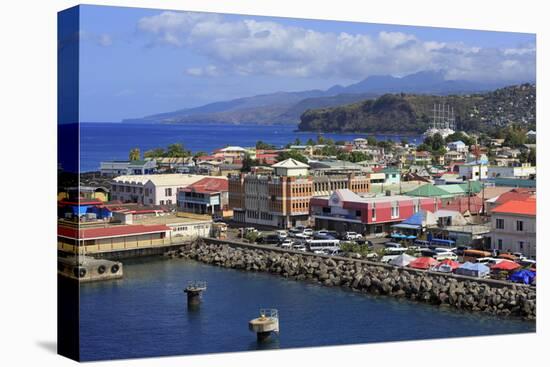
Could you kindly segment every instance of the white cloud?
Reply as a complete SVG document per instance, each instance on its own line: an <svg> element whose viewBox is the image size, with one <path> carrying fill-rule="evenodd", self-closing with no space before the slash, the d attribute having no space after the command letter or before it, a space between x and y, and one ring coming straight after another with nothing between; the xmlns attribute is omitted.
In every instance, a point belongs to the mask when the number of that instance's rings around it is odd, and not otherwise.
<svg viewBox="0 0 550 367"><path fill-rule="evenodd" d="M186 70L187 75L202 76L215 76L227 73L242 75L263 74L279 76L322 77L333 77L359 80L369 75L381 74L404 75L424 70L444 70L448 79L516 80L533 79L535 71L535 46L503 49L474 47L461 43L449 43L418 39L415 35L399 32L381 32L376 35L323 32L281 24L273 21L260 21L248 19L226 21L221 15L213 14L168 11L140 19L137 26L140 31L150 35L152 45L164 45L190 48L210 61L208 66L197 65Z"/></svg>

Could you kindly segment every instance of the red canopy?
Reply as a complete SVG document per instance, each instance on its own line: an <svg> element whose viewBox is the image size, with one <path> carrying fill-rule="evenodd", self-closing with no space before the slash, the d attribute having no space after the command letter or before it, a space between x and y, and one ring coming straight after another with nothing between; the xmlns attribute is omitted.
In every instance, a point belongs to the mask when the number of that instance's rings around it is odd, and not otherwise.
<svg viewBox="0 0 550 367"><path fill-rule="evenodd" d="M450 266L452 270L453 270L457 269L460 265L461 264L457 262L450 259L444 259L444 260L440 262L438 266L445 265L446 265Z"/></svg>
<svg viewBox="0 0 550 367"><path fill-rule="evenodd" d="M520 265L514 262L510 261L502 261L490 267L493 270L512 271L517 269L521 267Z"/></svg>
<svg viewBox="0 0 550 367"><path fill-rule="evenodd" d="M429 269L439 264L439 262L434 259L430 257L420 257L410 263L409 264L408 266L412 268L419 269Z"/></svg>

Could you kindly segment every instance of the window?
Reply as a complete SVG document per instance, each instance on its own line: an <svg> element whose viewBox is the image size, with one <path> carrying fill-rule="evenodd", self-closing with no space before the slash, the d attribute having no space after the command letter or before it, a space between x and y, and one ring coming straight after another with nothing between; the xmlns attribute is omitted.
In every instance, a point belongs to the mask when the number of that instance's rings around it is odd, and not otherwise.
<svg viewBox="0 0 550 367"><path fill-rule="evenodd" d="M392 218L396 218L399 217L399 204L398 202L394 202L392 203L391 212L391 216Z"/></svg>
<svg viewBox="0 0 550 367"><path fill-rule="evenodd" d="M496 228L499 229L504 229L504 220L502 219L496 219Z"/></svg>
<svg viewBox="0 0 550 367"><path fill-rule="evenodd" d="M374 203L373 202L371 212L372 220L376 220L376 204Z"/></svg>
<svg viewBox="0 0 550 367"><path fill-rule="evenodd" d="M523 241L519 241L518 243L520 251L521 250L525 249L524 248L524 243Z"/></svg>
<svg viewBox="0 0 550 367"><path fill-rule="evenodd" d="M523 231L523 221L518 221L520 220L516 221L516 230L519 231Z"/></svg>
<svg viewBox="0 0 550 367"><path fill-rule="evenodd" d="M160 205L164 205L164 200L160 200Z"/></svg>
<svg viewBox="0 0 550 367"><path fill-rule="evenodd" d="M498 250L502 250L503 246L503 244L502 246L503 242L502 239L498 239L497 242L498 246Z"/></svg>
<svg viewBox="0 0 550 367"><path fill-rule="evenodd" d="M172 203L172 201L170 200L166 200L166 204L169 205L173 204Z"/></svg>
<svg viewBox="0 0 550 367"><path fill-rule="evenodd" d="M356 210L355 215L357 216L355 217L360 217L361 215L361 210Z"/></svg>
<svg viewBox="0 0 550 367"><path fill-rule="evenodd" d="M172 196L172 188L166 188L165 191L165 196Z"/></svg>

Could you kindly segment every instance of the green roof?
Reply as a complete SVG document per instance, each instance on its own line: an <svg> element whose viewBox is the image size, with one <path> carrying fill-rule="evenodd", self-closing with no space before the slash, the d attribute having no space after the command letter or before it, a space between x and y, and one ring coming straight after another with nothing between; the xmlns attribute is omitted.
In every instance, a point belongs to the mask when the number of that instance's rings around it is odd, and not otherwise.
<svg viewBox="0 0 550 367"><path fill-rule="evenodd" d="M457 185L461 186L465 193L471 193L476 194L482 191L482 183L479 181L470 181L470 182L459 184Z"/></svg>
<svg viewBox="0 0 550 367"><path fill-rule="evenodd" d="M448 185L438 185L440 188L446 191L450 194L457 195L461 195L466 193L465 189L460 185L462 184L450 184Z"/></svg>
<svg viewBox="0 0 550 367"><path fill-rule="evenodd" d="M451 198L455 196L444 190L438 186L431 184L426 184L406 193L407 195L411 196L428 197Z"/></svg>

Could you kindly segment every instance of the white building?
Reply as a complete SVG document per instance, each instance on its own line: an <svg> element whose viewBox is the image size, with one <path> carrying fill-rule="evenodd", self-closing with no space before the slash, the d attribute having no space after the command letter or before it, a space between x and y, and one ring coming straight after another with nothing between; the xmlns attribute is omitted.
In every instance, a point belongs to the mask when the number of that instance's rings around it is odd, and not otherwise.
<svg viewBox="0 0 550 367"><path fill-rule="evenodd" d="M491 248L503 252L519 252L529 258L536 259L536 199L528 199L524 200L510 200L498 206L491 211Z"/></svg>
<svg viewBox="0 0 550 367"><path fill-rule="evenodd" d="M296 160L292 158L290 158L275 164L271 166L275 171L275 175L278 176L294 177L295 176L308 176L309 165Z"/></svg>
<svg viewBox="0 0 550 367"><path fill-rule="evenodd" d="M179 188L184 188L208 176L184 174L157 174L155 175L125 175L116 177L112 180L111 195L111 200L119 200L123 202L133 202L148 205L176 205L177 199L177 192Z"/></svg>
<svg viewBox="0 0 550 367"><path fill-rule="evenodd" d="M128 161L105 161L100 163L100 169L101 175L110 176L127 175L130 162Z"/></svg>
<svg viewBox="0 0 550 367"><path fill-rule="evenodd" d="M477 164L477 161L472 163L467 163L459 166L459 176L463 178L463 180L474 180L474 181L487 179L488 175L488 166L485 164Z"/></svg>
<svg viewBox="0 0 550 367"><path fill-rule="evenodd" d="M536 174L536 167L531 165L527 163L517 167L513 166L493 166L489 167L488 172L488 177L493 178L499 177L506 178L527 178L531 175Z"/></svg>
<svg viewBox="0 0 550 367"><path fill-rule="evenodd" d="M455 151L457 152L464 153L468 151L468 148L464 142L460 141L455 141L447 144L447 148L451 151Z"/></svg>

